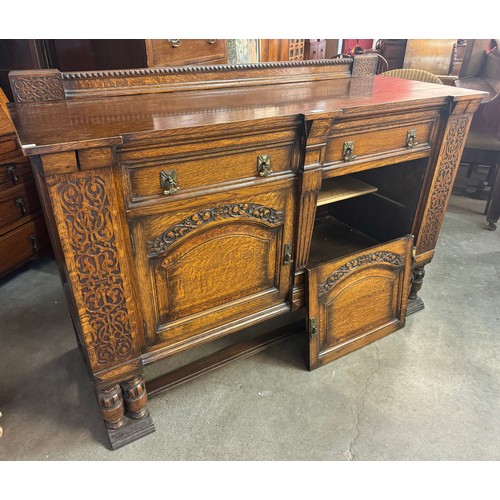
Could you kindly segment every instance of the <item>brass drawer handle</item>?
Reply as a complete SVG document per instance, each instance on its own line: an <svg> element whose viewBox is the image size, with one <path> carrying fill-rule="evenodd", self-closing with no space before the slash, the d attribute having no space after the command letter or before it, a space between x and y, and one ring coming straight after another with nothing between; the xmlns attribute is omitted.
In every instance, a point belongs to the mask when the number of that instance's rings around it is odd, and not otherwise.
<svg viewBox="0 0 500 500"><path fill-rule="evenodd" d="M354 160L356 157L354 154L354 149L355 141L347 141L343 143L343 146L342 157L345 162Z"/></svg>
<svg viewBox="0 0 500 500"><path fill-rule="evenodd" d="M22 197L18 197L15 201L16 206L21 209L21 213L23 216L26 215L27 211L25 202L23 198Z"/></svg>
<svg viewBox="0 0 500 500"><path fill-rule="evenodd" d="M416 130L414 129L412 129L407 131L406 144L409 149L413 148L414 146L418 144L418 142L416 140Z"/></svg>
<svg viewBox="0 0 500 500"><path fill-rule="evenodd" d="M167 40L171 47L176 48L180 46L181 44L181 40L179 39L167 39Z"/></svg>
<svg viewBox="0 0 500 500"><path fill-rule="evenodd" d="M177 177L176 170L172 170L168 171L160 171L160 184L162 188L165 195L171 195L177 193L180 189L177 184Z"/></svg>
<svg viewBox="0 0 500 500"><path fill-rule="evenodd" d="M32 234L29 235L28 239L32 246L33 253L34 251L35 253L38 249L38 239L37 235L32 233Z"/></svg>
<svg viewBox="0 0 500 500"><path fill-rule="evenodd" d="M16 165L14 164L10 164L7 168L7 172L10 176L12 184L16 184L18 180L18 178L16 175Z"/></svg>
<svg viewBox="0 0 500 500"><path fill-rule="evenodd" d="M264 155L259 155L257 159L257 169L260 177L266 177L272 173L272 171L270 163L270 157L269 153Z"/></svg>
<svg viewBox="0 0 500 500"><path fill-rule="evenodd" d="M207 42L209 44L215 44L217 40L218 39L208 39Z"/></svg>

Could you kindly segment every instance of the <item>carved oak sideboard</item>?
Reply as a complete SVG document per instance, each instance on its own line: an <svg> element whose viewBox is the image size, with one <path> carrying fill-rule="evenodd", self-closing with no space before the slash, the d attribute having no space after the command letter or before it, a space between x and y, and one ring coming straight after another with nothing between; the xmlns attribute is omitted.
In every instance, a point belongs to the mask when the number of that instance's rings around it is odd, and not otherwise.
<svg viewBox="0 0 500 500"><path fill-rule="evenodd" d="M373 75L376 60L364 55L354 59L190 68L165 68L61 74L55 70L12 72L9 77L17 102L9 107L23 151L30 158L82 352L95 385L97 400L114 449L155 430L146 405L149 396L228 361L273 344L298 327L309 342L309 369L316 368L404 326L406 313L424 307L417 294L422 282L424 266L431 261L471 118L483 95L479 92ZM240 346L230 346L189 366L144 383L144 366L272 318L286 318L298 311L305 311L305 322L271 331Z"/></svg>

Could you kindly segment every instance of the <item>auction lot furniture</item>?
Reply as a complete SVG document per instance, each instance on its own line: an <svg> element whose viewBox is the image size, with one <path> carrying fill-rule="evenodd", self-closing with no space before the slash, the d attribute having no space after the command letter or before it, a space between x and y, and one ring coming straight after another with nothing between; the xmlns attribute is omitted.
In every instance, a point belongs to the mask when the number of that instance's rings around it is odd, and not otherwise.
<svg viewBox="0 0 500 500"><path fill-rule="evenodd" d="M49 240L39 199L28 159L23 155L17 143L14 127L9 117L6 107L7 99L0 88L0 278L39 255L48 245Z"/></svg>
<svg viewBox="0 0 500 500"><path fill-rule="evenodd" d="M9 74L17 103L10 107L23 152L30 157L83 355L96 388L97 398L114 449L154 430L147 406L147 393L156 394L177 380L186 380L226 361L271 344L292 327L269 333L241 348L230 348L165 377L144 381L145 366L271 318L307 311L303 331L309 342L309 369L321 366L404 326L406 312L424 307L417 295L422 282L424 266L431 261L472 115L483 97L481 92L373 75L378 61L373 55L327 60L258 64L65 73L52 70L15 72Z"/></svg>

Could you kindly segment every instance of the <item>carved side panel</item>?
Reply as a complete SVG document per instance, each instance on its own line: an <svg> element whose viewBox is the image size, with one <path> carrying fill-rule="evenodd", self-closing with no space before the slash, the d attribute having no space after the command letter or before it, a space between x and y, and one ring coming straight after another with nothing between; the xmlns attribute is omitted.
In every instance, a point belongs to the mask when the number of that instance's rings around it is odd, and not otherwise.
<svg viewBox="0 0 500 500"><path fill-rule="evenodd" d="M31 71L14 71L9 74L9 78L14 97L16 102L52 101L65 99L65 93L62 78L62 74L56 70L35 70Z"/></svg>
<svg viewBox="0 0 500 500"><path fill-rule="evenodd" d="M113 219L113 194L110 188L112 179L109 172L101 171L99 175L64 177L55 176L48 179L49 188L69 276L92 369L95 372L130 359L138 354L137 340L134 336L135 332L135 317L123 254L123 243L117 221Z"/></svg>
<svg viewBox="0 0 500 500"><path fill-rule="evenodd" d="M443 147L439 159L439 165L433 180L431 188L429 201L423 219L421 229L417 242L417 253L421 254L434 249L436 244L439 233L453 185L465 142L471 119L471 114L464 114L450 119L447 133L443 141Z"/></svg>
<svg viewBox="0 0 500 500"><path fill-rule="evenodd" d="M379 59L375 54L367 54L365 55L358 55L354 57L352 72L352 77L371 76L375 76L378 65Z"/></svg>

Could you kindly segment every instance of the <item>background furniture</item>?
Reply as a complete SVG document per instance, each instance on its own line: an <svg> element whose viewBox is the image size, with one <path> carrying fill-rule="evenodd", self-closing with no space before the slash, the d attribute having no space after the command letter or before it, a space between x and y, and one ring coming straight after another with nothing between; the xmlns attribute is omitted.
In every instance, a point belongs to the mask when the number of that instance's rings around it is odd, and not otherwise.
<svg viewBox="0 0 500 500"><path fill-rule="evenodd" d="M0 278L48 249L48 236L41 210L41 206L31 171L29 163L20 150L16 138L14 126L10 120L6 107L7 99L0 88Z"/></svg>
<svg viewBox="0 0 500 500"><path fill-rule="evenodd" d="M226 40L220 39L146 39L147 67L168 66L195 65L223 64L227 63L227 47Z"/></svg>
<svg viewBox="0 0 500 500"><path fill-rule="evenodd" d="M416 295L422 283L424 266L431 261L472 115L483 96L478 92L374 75L378 60L374 55L330 60L258 64L245 67L172 68L95 72L62 73L53 70L10 73L16 104L10 108L25 155L29 155L42 199L79 343L95 387L99 407L114 449L155 430L147 406L148 396L276 342L293 332L301 331L308 349L308 367L314 369L403 327L407 313L424 307ZM144 366L273 319L285 325L239 347L231 347L160 377L144 380Z"/></svg>
<svg viewBox="0 0 500 500"><path fill-rule="evenodd" d="M395 69L391 70L381 73L381 75L386 76L424 82L438 84L443 84L441 80L436 76L428 71L417 69L412 69L403 68L399 69Z"/></svg>
<svg viewBox="0 0 500 500"><path fill-rule="evenodd" d="M474 54L476 62L482 60L481 66L474 66L478 69L476 74L456 79L454 83L456 87L481 90L487 93L477 111L472 122L470 131L467 138L461 162L469 165L469 177L473 169L481 166L488 166L489 172L485 180L480 182L478 186L478 193L486 188L490 190L485 211L488 229L495 230L500 214L498 197L500 197L499 176L498 172L500 163L500 76L500 52L497 46L488 53L484 48L482 54L478 52ZM471 65L467 65L470 72Z"/></svg>

